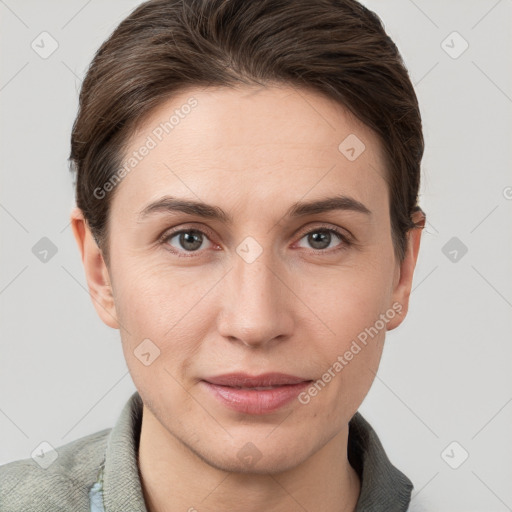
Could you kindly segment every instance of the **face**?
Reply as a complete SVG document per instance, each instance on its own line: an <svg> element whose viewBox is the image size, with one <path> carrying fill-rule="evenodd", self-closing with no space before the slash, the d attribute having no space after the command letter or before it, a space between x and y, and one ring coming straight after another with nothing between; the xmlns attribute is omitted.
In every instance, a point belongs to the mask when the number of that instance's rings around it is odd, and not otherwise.
<svg viewBox="0 0 512 512"><path fill-rule="evenodd" d="M109 220L110 269L105 268L85 227L81 240L88 279L98 312L106 324L120 329L124 354L132 377L149 414L169 433L213 466L227 470L241 470L248 442L261 459L256 471L285 470L303 462L343 430L369 390L379 364L386 330L394 329L405 317L419 239L415 235L402 266L395 258L392 244L388 190L384 179L383 154L377 136L336 103L314 92L284 87L243 87L237 89L209 88L185 90L153 111L130 140L126 158L137 152L137 164L117 183ZM270 372L289 374L307 382L294 397L276 407L275 394L259 410L257 404L232 407L203 381L236 371L256 376ZM204 203L210 206L177 208L175 200ZM81 236L75 219L75 236Z"/></svg>

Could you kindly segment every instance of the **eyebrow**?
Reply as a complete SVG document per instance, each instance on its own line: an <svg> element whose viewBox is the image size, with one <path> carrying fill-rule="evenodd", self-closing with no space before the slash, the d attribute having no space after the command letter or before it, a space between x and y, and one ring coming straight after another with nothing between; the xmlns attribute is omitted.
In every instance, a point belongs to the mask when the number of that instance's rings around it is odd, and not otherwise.
<svg viewBox="0 0 512 512"><path fill-rule="evenodd" d="M161 213L169 213L180 212L201 217L220 221L227 224L232 224L233 218L219 207L198 201L185 199L176 198L171 196L165 196L149 204L140 211L139 216L139 222L152 214ZM297 202L292 205L285 214L284 217L293 218L323 213L336 210L357 212L367 215L373 214L363 203L351 197L344 195L340 195L323 199L306 202Z"/></svg>

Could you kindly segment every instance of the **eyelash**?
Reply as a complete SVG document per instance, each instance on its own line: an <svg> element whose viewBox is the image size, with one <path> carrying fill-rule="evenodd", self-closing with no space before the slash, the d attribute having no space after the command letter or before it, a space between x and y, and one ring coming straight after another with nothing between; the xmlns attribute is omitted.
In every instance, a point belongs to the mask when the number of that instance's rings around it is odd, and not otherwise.
<svg viewBox="0 0 512 512"><path fill-rule="evenodd" d="M329 249L310 249L308 252L316 253L321 255L337 253L347 249L355 243L348 238L341 230L332 227L324 226L318 226L313 229L305 232L301 234L299 241L306 236L318 232L326 232L333 233L341 239L341 245L337 247ZM167 231L159 237L159 244L164 245L166 250L179 257L192 257L201 252L202 251L186 251L184 252L169 248L168 240L181 233L196 232L206 236L210 240L210 235L213 239L212 233L208 230L204 230L196 228L191 228L185 229L180 229Z"/></svg>

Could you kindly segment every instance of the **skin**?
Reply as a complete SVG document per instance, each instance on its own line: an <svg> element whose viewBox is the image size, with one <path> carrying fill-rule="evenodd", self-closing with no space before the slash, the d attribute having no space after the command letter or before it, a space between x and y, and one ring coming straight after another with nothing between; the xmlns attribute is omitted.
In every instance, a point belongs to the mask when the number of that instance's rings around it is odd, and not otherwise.
<svg viewBox="0 0 512 512"><path fill-rule="evenodd" d="M410 230L406 256L401 264L395 257L392 243L388 191L384 178L383 155L378 136L337 103L315 92L277 85L264 87L196 88L183 91L153 110L130 139L127 154L141 146L156 127L193 96L199 104L116 186L109 219L111 267L107 267L80 210L73 209L71 220L94 306L104 323L120 331L124 354L133 380L144 402L139 461L144 495L150 512L207 511L260 511L323 510L329 512L354 511L360 490L359 478L347 460L348 425L371 386L381 358L386 331L396 328L406 316L422 229ZM242 370L255 376L273 370L317 381L365 328L369 327L396 302L402 309L307 405L295 400L273 413L256 416L230 410L216 400L201 384L201 378ZM220 207L233 218L232 224L183 213L158 213L139 220L139 212L149 203L165 195L202 201ZM285 212L294 202L321 199L342 193L363 203L372 214L338 210L287 219ZM202 230L195 252L175 234L159 244L159 236L171 228ZM349 161L337 148L349 134L355 134L367 147L355 161ZM134 355L134 350L147 337L160 349L160 355L147 367ZM248 235L257 241L263 252L249 264L235 250ZM353 241L348 245L334 234L320 246L309 234L321 228L338 228ZM236 455L250 441L257 449L261 458L252 466ZM422 211L413 220L425 223Z"/></svg>

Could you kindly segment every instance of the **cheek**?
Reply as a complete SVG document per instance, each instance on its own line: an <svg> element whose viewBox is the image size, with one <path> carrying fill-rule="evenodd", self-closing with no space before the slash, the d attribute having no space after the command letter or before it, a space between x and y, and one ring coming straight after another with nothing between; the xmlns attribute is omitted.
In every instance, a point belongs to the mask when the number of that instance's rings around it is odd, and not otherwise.
<svg viewBox="0 0 512 512"><path fill-rule="evenodd" d="M388 322L397 314L394 310L382 319L382 314L386 315L389 306L391 277L387 268L377 265L367 265L363 267L338 270L328 279L312 280L307 279L302 281L301 295L307 297L307 301L314 313L314 319L308 324L312 341L315 345L310 358L318 372L325 381L332 379L332 400L338 400L336 393L340 392L349 399L366 394L377 370L382 351ZM350 388L350 394L345 392Z"/></svg>
<svg viewBox="0 0 512 512"><path fill-rule="evenodd" d="M193 325L187 317L187 306L190 301L186 298L187 290L183 290L181 285L173 286L171 282L145 270L141 267L117 265L113 281L116 312L119 321L123 352L134 381L163 378L164 369L172 366L167 360L170 355L180 354L180 358L185 358L194 348L190 341L190 335L185 339L181 339L184 332L183 326L188 322Z"/></svg>
<svg viewBox="0 0 512 512"><path fill-rule="evenodd" d="M170 329L178 325L187 315L188 310L193 315L194 304L198 301L204 287L196 273L190 269L187 273L180 269L171 269L162 265L150 265L135 259L134 263L126 261L115 268L115 291L116 311L120 320L130 333L134 332L144 335L152 334L160 338Z"/></svg>
<svg viewBox="0 0 512 512"><path fill-rule="evenodd" d="M191 302L182 292L175 294L164 281L140 273L126 281L127 285L119 290L119 317L122 325L121 334L123 353L133 381L140 394L157 404L172 400L176 406L185 407L187 395L183 393L183 384L186 380L190 365L199 352L200 343L193 340L201 340L204 336L201 320L198 315L193 313L190 306Z"/></svg>
<svg viewBox="0 0 512 512"><path fill-rule="evenodd" d="M322 320L325 336L330 337L329 344L336 340L334 345L341 348L349 341L367 327L372 326L389 305L392 287L392 273L386 262L373 264L355 265L348 267L333 269L308 275L302 275L297 290L297 296L304 299L316 319Z"/></svg>

